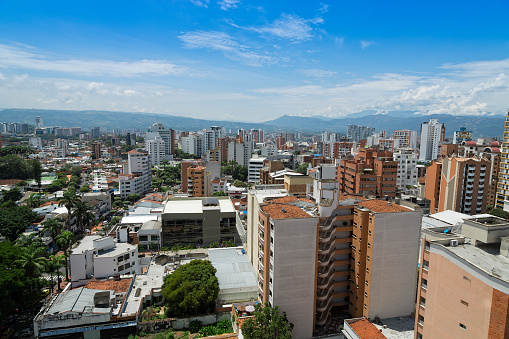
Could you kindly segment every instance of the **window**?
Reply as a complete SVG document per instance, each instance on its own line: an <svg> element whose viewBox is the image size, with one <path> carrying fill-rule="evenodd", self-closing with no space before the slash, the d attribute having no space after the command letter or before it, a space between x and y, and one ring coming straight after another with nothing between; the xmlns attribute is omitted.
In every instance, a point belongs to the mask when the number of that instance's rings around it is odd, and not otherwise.
<svg viewBox="0 0 509 339"><path fill-rule="evenodd" d="M461 300L461 303L466 306L468 307L469 303L463 300Z"/></svg>
<svg viewBox="0 0 509 339"><path fill-rule="evenodd" d="M430 250L430 242L429 241L425 241L425 250L428 251Z"/></svg>
<svg viewBox="0 0 509 339"><path fill-rule="evenodd" d="M420 306L425 307L425 305L426 299L424 297L420 297Z"/></svg>
<svg viewBox="0 0 509 339"><path fill-rule="evenodd" d="M364 293L365 297L369 297L368 296L367 292Z"/></svg>
<svg viewBox="0 0 509 339"><path fill-rule="evenodd" d="M466 330L466 326L464 324L460 323L459 322L459 326L463 329Z"/></svg>
<svg viewBox="0 0 509 339"><path fill-rule="evenodd" d="M367 256L367 260L369 261L370 260L370 256Z"/></svg>
<svg viewBox="0 0 509 339"><path fill-rule="evenodd" d="M370 285L369 284L367 279L365 282L366 286Z"/></svg>
<svg viewBox="0 0 509 339"><path fill-rule="evenodd" d="M421 287L425 289L427 289L427 280L423 278L422 280Z"/></svg>
<svg viewBox="0 0 509 339"><path fill-rule="evenodd" d="M423 260L423 269L427 271L429 268L429 261L425 260Z"/></svg>
<svg viewBox="0 0 509 339"><path fill-rule="evenodd" d="M424 322L424 317L421 315L419 315L418 320L418 322L422 327Z"/></svg>

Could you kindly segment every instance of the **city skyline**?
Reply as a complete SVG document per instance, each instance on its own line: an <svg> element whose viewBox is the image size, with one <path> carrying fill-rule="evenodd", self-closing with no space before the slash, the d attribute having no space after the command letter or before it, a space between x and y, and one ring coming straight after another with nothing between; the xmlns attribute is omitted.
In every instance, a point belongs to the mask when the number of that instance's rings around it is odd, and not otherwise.
<svg viewBox="0 0 509 339"><path fill-rule="evenodd" d="M83 109L163 113L197 118L260 122L284 115L340 117L365 110L374 110L382 113L397 110L417 111L423 114L445 114L460 115L505 114L509 66L507 55L509 44L504 24L509 8L503 1L491 1L481 7L473 2L426 3L426 7L402 2L343 4L328 2L291 3L285 2L252 4L237 0L192 0L136 4L87 2L86 7L80 4L59 2L44 5L34 1L1 3L0 11L0 108Z"/></svg>

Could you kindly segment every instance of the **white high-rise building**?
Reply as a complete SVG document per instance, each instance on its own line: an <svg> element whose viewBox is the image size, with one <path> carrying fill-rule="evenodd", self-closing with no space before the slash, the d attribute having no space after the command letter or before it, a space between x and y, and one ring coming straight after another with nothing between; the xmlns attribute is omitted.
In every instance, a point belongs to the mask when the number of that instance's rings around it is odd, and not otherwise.
<svg viewBox="0 0 509 339"><path fill-rule="evenodd" d="M500 159L500 164L498 178L498 182L496 192L496 207L499 208L508 209L504 206L509 204L509 160L505 154L509 153L509 109L507 112L504 128L504 138L502 143L502 147L501 151L503 155ZM503 203L508 200L508 204Z"/></svg>
<svg viewBox="0 0 509 339"><path fill-rule="evenodd" d="M151 165L160 165L161 163L165 158L165 143L162 138L158 135L151 140L145 140L146 148L146 149L148 153L149 159Z"/></svg>
<svg viewBox="0 0 509 339"><path fill-rule="evenodd" d="M410 148L414 150L417 150L417 137L418 135L417 131L403 130L397 130L399 131L394 131L394 139L400 140L399 144L401 148Z"/></svg>
<svg viewBox="0 0 509 339"><path fill-rule="evenodd" d="M66 157L68 152L67 147L67 141L64 139L56 139L55 142L55 157L61 157L59 158Z"/></svg>
<svg viewBox="0 0 509 339"><path fill-rule="evenodd" d="M233 160L237 162L240 166L248 166L249 162L251 158L252 150L252 143L248 141L240 142L237 140L230 140L227 147L228 149L228 154L227 161L229 162Z"/></svg>
<svg viewBox="0 0 509 339"><path fill-rule="evenodd" d="M128 153L128 164L126 173L119 175L119 189L121 198L125 198L130 194L138 194L142 195L150 190L150 174L149 155L133 150Z"/></svg>
<svg viewBox="0 0 509 339"><path fill-rule="evenodd" d="M425 161L429 161L437 159L440 153L441 144L445 138L445 124L438 122L438 119L430 119L429 123L428 121L421 124L421 139L419 156L419 160Z"/></svg>
<svg viewBox="0 0 509 339"><path fill-rule="evenodd" d="M38 115L35 119L35 127L38 128L42 128L43 126L43 119L39 116Z"/></svg>
<svg viewBox="0 0 509 339"><path fill-rule="evenodd" d="M182 151L185 153L194 154L200 157L204 154L204 136L203 134L193 133L186 137L183 137L181 142L182 144Z"/></svg>
<svg viewBox="0 0 509 339"><path fill-rule="evenodd" d="M148 128L148 132L146 134L146 138L153 140L155 139L156 133L160 136L164 143L164 147L165 157L166 160L171 160L173 159L172 155L174 151L174 131L171 129L166 129L162 123L155 123Z"/></svg>
<svg viewBox="0 0 509 339"><path fill-rule="evenodd" d="M30 137L29 140L29 144L36 149L41 150L42 150L42 141L40 137Z"/></svg>
<svg viewBox="0 0 509 339"><path fill-rule="evenodd" d="M398 162L397 177L396 183L396 187L404 192L414 194L418 194L419 189L417 187L418 177L417 160L417 155L412 149L408 148L405 149L401 148L393 152L393 156L394 160Z"/></svg>

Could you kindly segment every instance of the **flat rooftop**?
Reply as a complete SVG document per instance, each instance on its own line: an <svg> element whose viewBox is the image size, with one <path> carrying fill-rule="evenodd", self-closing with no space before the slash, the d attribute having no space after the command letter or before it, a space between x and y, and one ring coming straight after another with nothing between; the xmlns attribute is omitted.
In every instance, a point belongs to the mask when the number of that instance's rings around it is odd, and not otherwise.
<svg viewBox="0 0 509 339"><path fill-rule="evenodd" d="M88 251L93 250L93 241L99 239L103 238L103 236L97 235L88 235L83 238L83 239L79 241L78 246L72 249L72 254L77 254L84 253Z"/></svg>
<svg viewBox="0 0 509 339"><path fill-rule="evenodd" d="M202 214L204 209L207 210L215 207L209 206L203 206L202 201L204 198L195 199L191 198L183 199L169 199L165 204L163 212L165 214ZM227 213L229 212L234 213L235 211L233 204L229 198L227 199L218 199L220 209L221 213Z"/></svg>
<svg viewBox="0 0 509 339"><path fill-rule="evenodd" d="M216 276L218 279L220 290L243 288L244 289L252 289L257 290L258 284L254 269L247 254L248 253L242 253L243 247L233 247L229 248L225 248L209 249L208 253L210 261L217 271Z"/></svg>
<svg viewBox="0 0 509 339"><path fill-rule="evenodd" d="M78 313L90 312L93 313L111 313L111 307L94 307L94 297L96 293L107 292L114 293L111 291L91 289L82 287L60 293L54 302L46 313L53 315L65 313L69 312Z"/></svg>
<svg viewBox="0 0 509 339"><path fill-rule="evenodd" d="M446 249L467 261L473 265L484 271L488 274L504 281L509 282L509 258L501 255L499 251L500 247L500 244L477 246L477 247L471 244L462 244L464 245L452 246L445 246Z"/></svg>
<svg viewBox="0 0 509 339"><path fill-rule="evenodd" d="M300 218L308 218L313 216L309 214L302 209L294 205L273 203L273 204L264 205L261 208L264 212L270 215L270 218L275 219Z"/></svg>

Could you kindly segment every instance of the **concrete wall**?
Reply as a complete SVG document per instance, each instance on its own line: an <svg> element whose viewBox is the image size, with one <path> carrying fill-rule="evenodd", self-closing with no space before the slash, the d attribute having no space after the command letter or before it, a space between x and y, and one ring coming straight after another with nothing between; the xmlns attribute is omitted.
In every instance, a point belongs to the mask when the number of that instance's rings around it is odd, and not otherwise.
<svg viewBox="0 0 509 339"><path fill-rule="evenodd" d="M294 324L293 338L311 338L313 334L314 310L315 299L316 265L317 260L316 256L317 230L318 218L303 218L299 219L286 219L274 220L274 231L270 230L273 235L273 245L272 294L272 306L279 305L279 310L287 313L288 320ZM271 225L266 225L266 231Z"/></svg>
<svg viewBox="0 0 509 339"><path fill-rule="evenodd" d="M419 210L412 212L384 213L377 213L374 218L372 263L370 284L366 288L369 298L369 318L374 319L375 317L386 318L410 315L415 309L415 300L421 226L421 214Z"/></svg>

